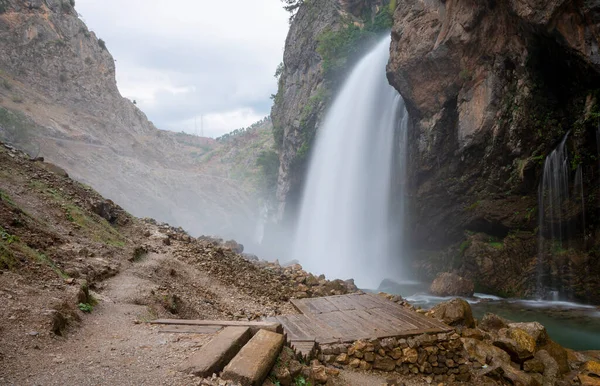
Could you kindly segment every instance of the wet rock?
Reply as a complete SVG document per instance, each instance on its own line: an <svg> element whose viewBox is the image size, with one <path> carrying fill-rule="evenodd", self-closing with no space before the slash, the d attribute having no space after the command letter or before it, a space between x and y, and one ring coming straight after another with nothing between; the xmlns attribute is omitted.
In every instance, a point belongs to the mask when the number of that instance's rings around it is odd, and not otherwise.
<svg viewBox="0 0 600 386"><path fill-rule="evenodd" d="M440 303L427 313L428 316L431 316L436 318L451 326L456 326L475 327L475 323L470 305L464 299L453 299L451 301Z"/></svg>
<svg viewBox="0 0 600 386"><path fill-rule="evenodd" d="M472 281L455 274L446 272L438 275L430 286L430 291L433 295L440 296L462 296L469 297L474 295L474 285Z"/></svg>

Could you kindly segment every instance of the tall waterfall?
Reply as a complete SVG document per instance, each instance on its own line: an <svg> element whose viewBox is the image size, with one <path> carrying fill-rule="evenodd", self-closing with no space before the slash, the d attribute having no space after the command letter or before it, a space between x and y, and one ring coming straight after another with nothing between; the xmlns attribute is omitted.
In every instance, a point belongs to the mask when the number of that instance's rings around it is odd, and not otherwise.
<svg viewBox="0 0 600 386"><path fill-rule="evenodd" d="M390 227L390 205L392 168L394 160L394 140L400 138L400 163L404 164L406 156L406 131L408 118L403 101L399 95L388 83L385 70L389 55L390 38L382 41L356 65L330 109L318 134L310 163L293 250L294 257L310 272L327 275L331 279L354 279L360 287L376 288L383 278L397 278L399 274L399 256L394 256L397 247L392 247ZM394 136L398 127L398 137Z"/></svg>

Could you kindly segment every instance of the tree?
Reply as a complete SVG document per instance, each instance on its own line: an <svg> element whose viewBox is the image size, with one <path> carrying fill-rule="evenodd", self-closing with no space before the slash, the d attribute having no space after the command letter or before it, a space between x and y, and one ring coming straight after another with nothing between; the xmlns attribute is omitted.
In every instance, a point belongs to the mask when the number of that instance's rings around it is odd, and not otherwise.
<svg viewBox="0 0 600 386"><path fill-rule="evenodd" d="M294 12L303 4L304 0L281 0L285 5L284 4L284 9L289 12L292 13Z"/></svg>

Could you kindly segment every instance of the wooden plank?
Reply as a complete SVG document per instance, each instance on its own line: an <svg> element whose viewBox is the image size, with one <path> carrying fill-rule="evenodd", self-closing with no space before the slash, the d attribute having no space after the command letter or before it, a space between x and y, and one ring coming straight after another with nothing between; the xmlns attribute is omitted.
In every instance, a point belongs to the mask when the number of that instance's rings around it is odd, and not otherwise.
<svg viewBox="0 0 600 386"><path fill-rule="evenodd" d="M340 334L343 341L354 339L354 340L368 338L368 333L363 330L358 324L352 321L347 318L340 312L333 312L331 313L324 313L319 315L319 320L323 321L330 327Z"/></svg>
<svg viewBox="0 0 600 386"><path fill-rule="evenodd" d="M308 336L302 331L296 327L293 323L291 323L288 316L278 316L277 319L281 324L288 338L288 341L295 340L314 340L314 337Z"/></svg>
<svg viewBox="0 0 600 386"><path fill-rule="evenodd" d="M158 319L149 323L153 324L174 325L184 325L207 326L219 326L223 327L228 326L245 327L249 327L253 334L262 329L278 333L282 333L284 331L279 323L263 322L235 321L221 321L199 320L168 319Z"/></svg>
<svg viewBox="0 0 600 386"><path fill-rule="evenodd" d="M173 325L168 325L165 327L161 327L158 332L161 333L179 333L200 334L213 334L218 332L224 327L218 326L195 326Z"/></svg>
<svg viewBox="0 0 600 386"><path fill-rule="evenodd" d="M393 307L387 308L381 308L386 312L401 319L410 321L414 324L418 326L425 326L429 328L439 328L443 330L448 330L452 328L443 324L434 319L403 308Z"/></svg>
<svg viewBox="0 0 600 386"><path fill-rule="evenodd" d="M409 322L390 315L391 314L385 313L381 308L375 308L364 311L368 313L375 319L383 320L391 325L397 331L403 331L418 328L419 326Z"/></svg>
<svg viewBox="0 0 600 386"><path fill-rule="evenodd" d="M318 298L310 299L309 298L308 303L314 306L318 311L318 313L325 313L339 311L339 310L336 306L336 305L330 302L327 297L323 297L325 298Z"/></svg>
<svg viewBox="0 0 600 386"><path fill-rule="evenodd" d="M352 312L353 316L359 320L363 320L365 322L375 326L375 329L381 333L395 333L401 329L396 325L387 320L383 320L379 318L374 318L372 314L368 313L368 310L356 310Z"/></svg>
<svg viewBox="0 0 600 386"><path fill-rule="evenodd" d="M365 309L358 302L353 299L360 295L351 296L353 295L342 295L340 296L336 296L328 297L328 300L333 304L341 311L355 310L360 309Z"/></svg>
<svg viewBox="0 0 600 386"><path fill-rule="evenodd" d="M286 316L279 316L278 319L282 325L284 330L288 335L288 340L315 340L317 335L308 333L305 331L294 322L294 317L297 315L288 315Z"/></svg>
<svg viewBox="0 0 600 386"><path fill-rule="evenodd" d="M294 319L295 324L304 331L315 336L316 340L320 341L330 341L336 339L336 332L332 330L327 326L321 323L314 319L310 319L303 315L297 315Z"/></svg>
<svg viewBox="0 0 600 386"><path fill-rule="evenodd" d="M310 305L311 304L306 301L309 299L292 299L291 302L294 307L300 312L308 316L311 314L316 314L318 311L315 307Z"/></svg>

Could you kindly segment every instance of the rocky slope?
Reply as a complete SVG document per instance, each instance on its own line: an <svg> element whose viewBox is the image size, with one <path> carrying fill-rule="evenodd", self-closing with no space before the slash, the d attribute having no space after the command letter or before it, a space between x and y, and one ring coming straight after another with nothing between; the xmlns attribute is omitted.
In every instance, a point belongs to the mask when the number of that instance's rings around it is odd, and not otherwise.
<svg viewBox="0 0 600 386"><path fill-rule="evenodd" d="M292 298L346 293L357 289L351 283L325 280L306 273L299 266L285 267L238 254L239 245L206 238L193 238L180 229L151 220L141 220L132 216L88 187L69 178L63 170L52 164L32 159L24 153L0 142L0 245L0 383L5 384L140 384L189 384L189 376L171 371L204 341L186 344L175 338L166 341L150 327L141 323L158 317L229 320L250 320L294 311L288 300Z"/></svg>
<svg viewBox="0 0 600 386"><path fill-rule="evenodd" d="M255 185L231 175L228 165L216 172L208 171L207 154L222 146L211 139L157 130L134 104L120 95L115 81L115 63L104 42L91 32L79 18L71 2L56 0L3 0L0 4L0 138L27 150L30 154L42 156L65 169L73 177L92 186L138 216L150 216L182 226L195 234L218 234L229 237L251 235L255 225L256 197L247 190L257 190ZM247 163L255 163L259 151L248 152ZM246 173L255 181L256 170ZM261 147L270 148L270 142L262 141ZM211 165L220 158L216 155Z"/></svg>

